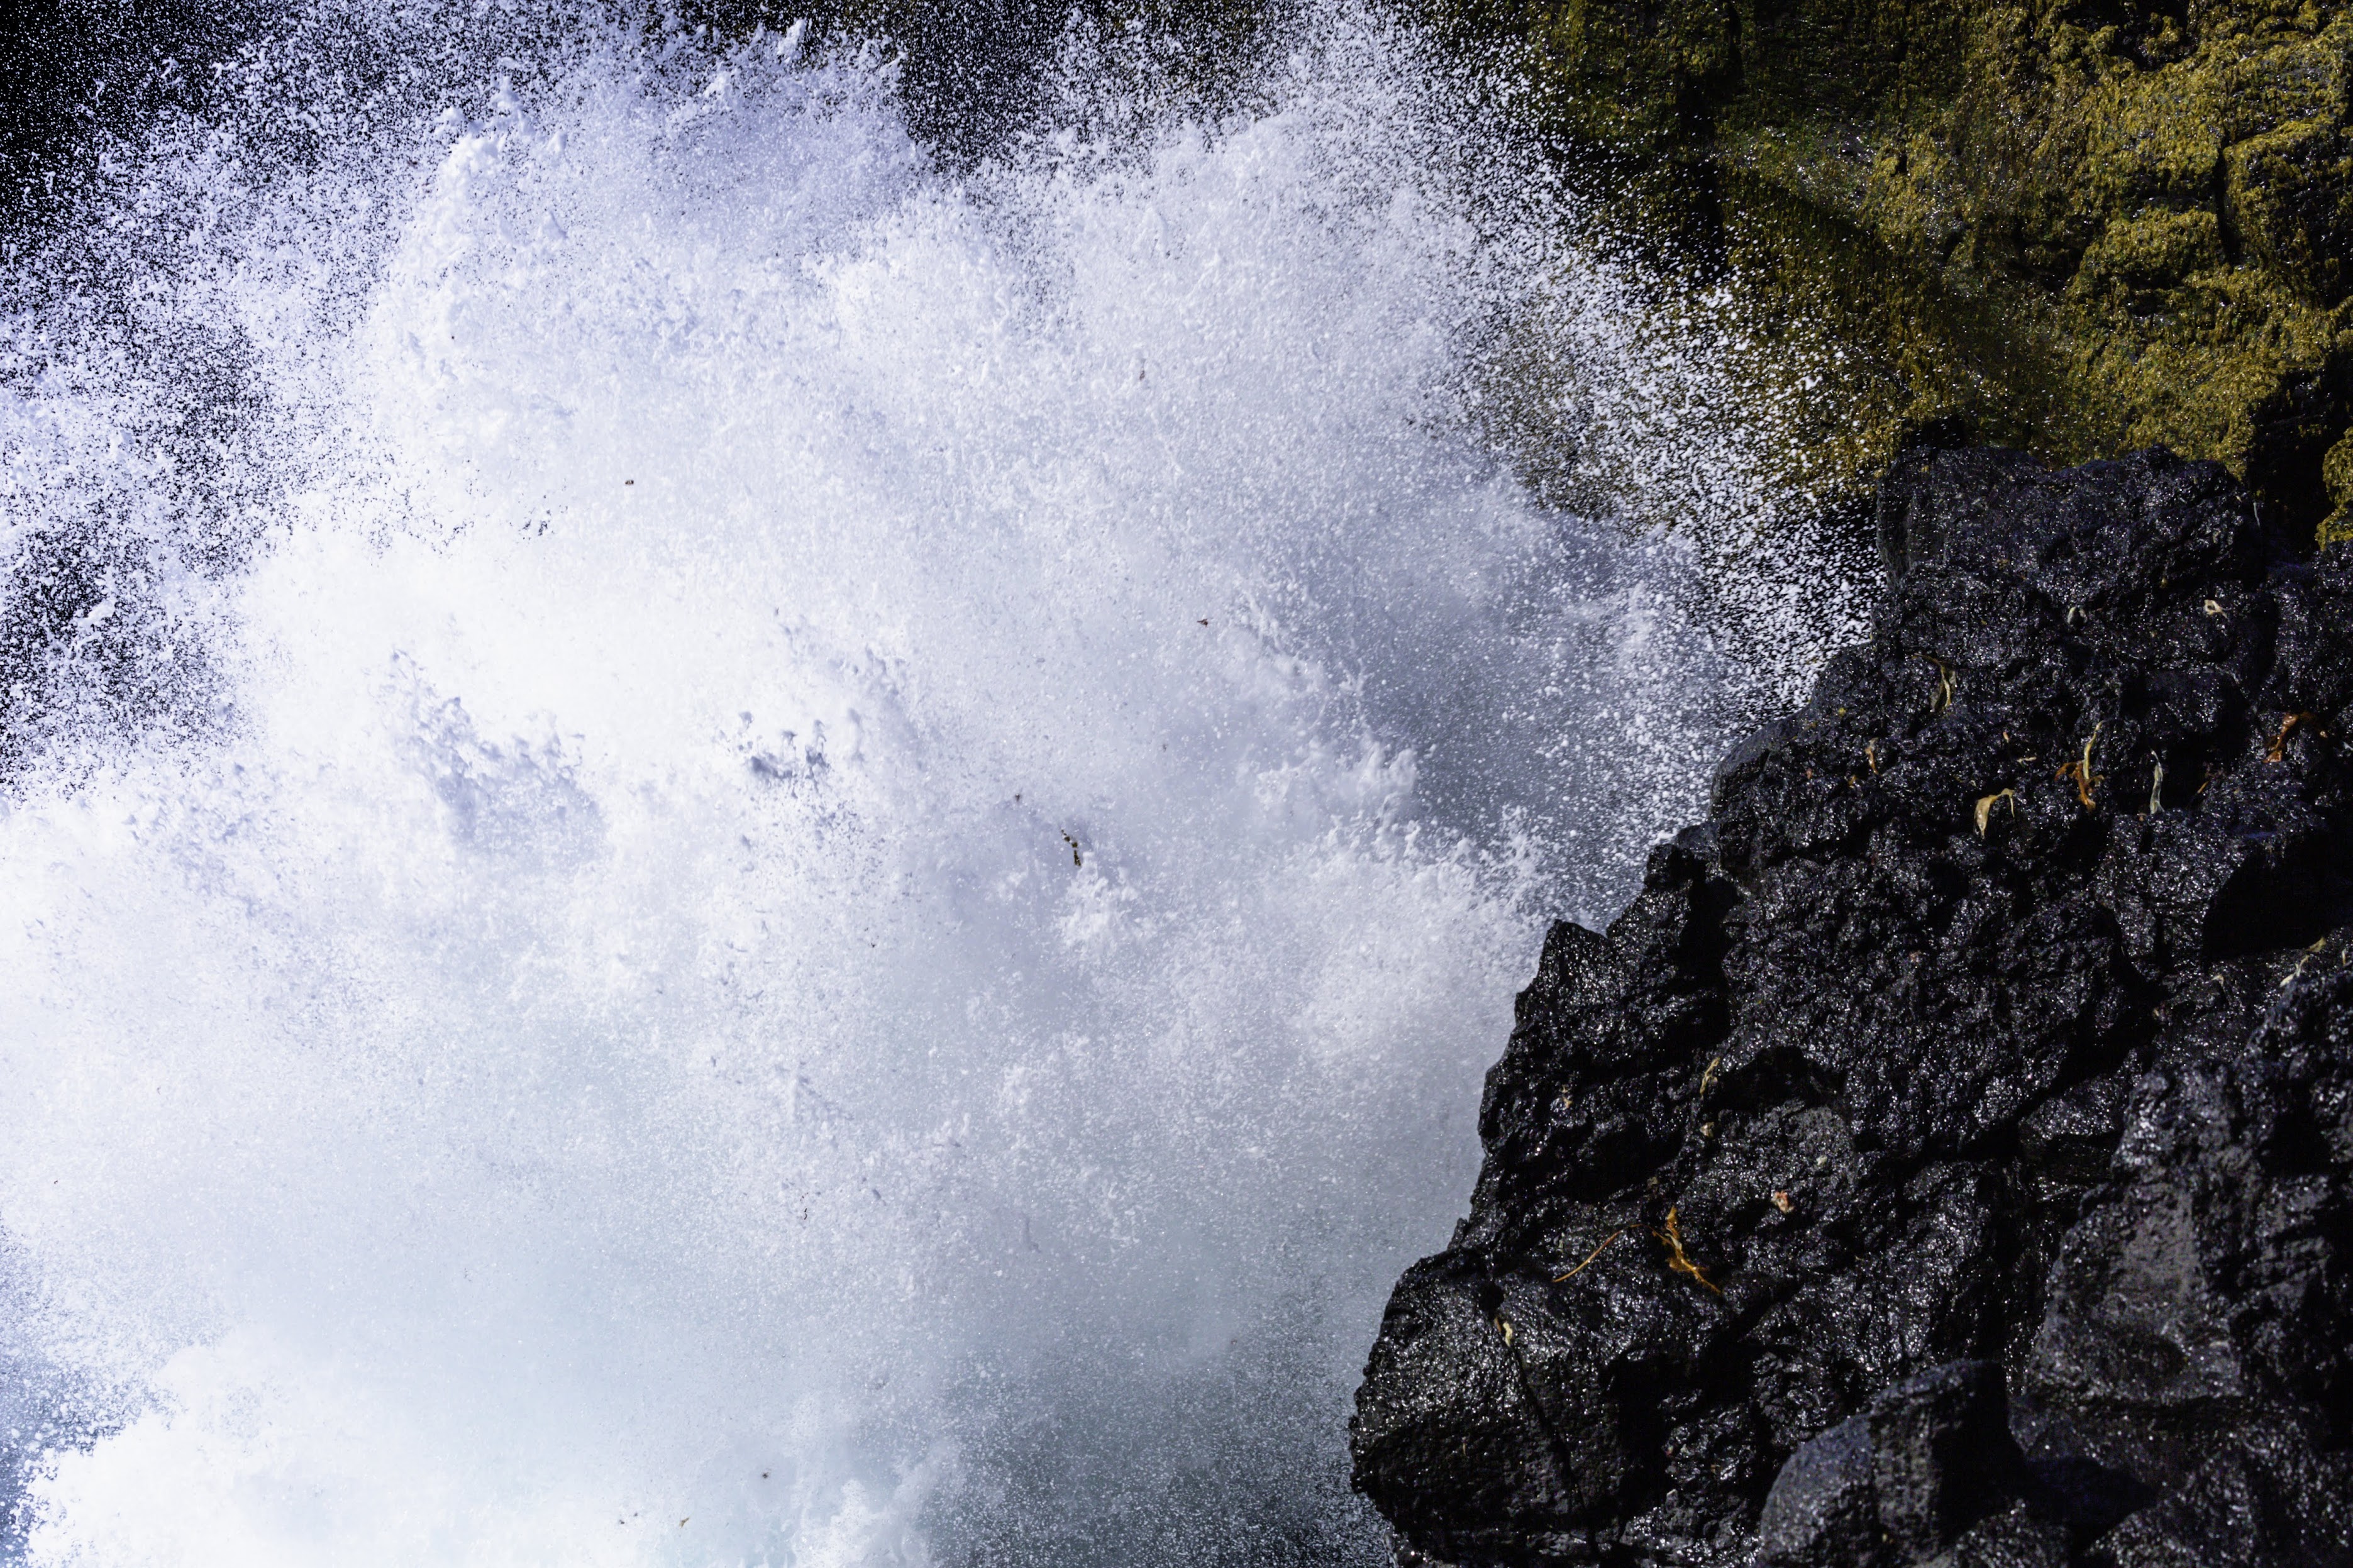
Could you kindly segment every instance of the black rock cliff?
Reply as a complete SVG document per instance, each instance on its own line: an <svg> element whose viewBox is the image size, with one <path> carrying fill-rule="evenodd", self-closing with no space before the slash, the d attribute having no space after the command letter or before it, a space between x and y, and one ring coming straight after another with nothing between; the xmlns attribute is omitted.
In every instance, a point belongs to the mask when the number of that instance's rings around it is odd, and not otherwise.
<svg viewBox="0 0 2353 1568"><path fill-rule="evenodd" d="M1869 643L1830 662L1809 707L1736 750L1717 776L1711 820L1653 852L1642 892L1605 934L1556 925L1481 1109L1485 1169L1452 1245L1402 1277L1372 1351L1352 1428L1357 1482L1398 1530L1401 1558L1474 1564L2110 1565L2353 1564L2353 563L2297 561L2222 469L2156 452L2055 473L2013 453L1911 453L1883 483L1878 521L1889 580Z"/></svg>

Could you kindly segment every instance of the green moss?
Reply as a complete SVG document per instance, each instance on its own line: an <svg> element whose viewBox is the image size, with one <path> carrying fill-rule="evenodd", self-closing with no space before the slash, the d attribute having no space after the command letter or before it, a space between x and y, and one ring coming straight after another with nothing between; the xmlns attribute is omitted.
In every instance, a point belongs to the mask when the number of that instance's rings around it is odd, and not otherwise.
<svg viewBox="0 0 2353 1568"><path fill-rule="evenodd" d="M1836 205L1812 200L1761 170L1727 170L1725 206L1738 216L1727 228L1724 259L1736 279L1737 325L1761 347L1751 377L1803 376L1814 384L1804 423L1794 436L1807 482L1833 488L1876 470L1907 431L1959 421L1989 439L2036 445L2055 430L2072 430L2064 365L2047 331L2021 331L2009 301L1998 294L1964 287L1937 270L1915 266Z"/></svg>
<svg viewBox="0 0 2353 1568"><path fill-rule="evenodd" d="M2324 479L2336 510L2322 524L2321 538L2324 544L2337 542L2353 535L2353 431L2349 431L2327 454L2324 463Z"/></svg>
<svg viewBox="0 0 2353 1568"><path fill-rule="evenodd" d="M1965 0L1732 0L1717 5L1567 2L1521 7L1442 0L1447 23L1474 35L1520 38L1556 129L1588 147L1674 168L1710 185L1705 230L1687 248L1695 268L1725 270L1758 337L1792 349L1786 374L1829 379L1815 442L1795 461L1860 481L1923 421L1954 418L2065 460L2158 442L2232 465L2274 506L2313 523L2345 515L2321 472L2339 473L2353 414L2353 9L2286 0L2029 0L1988 5ZM1618 216L1635 228L1663 221L1639 182Z"/></svg>

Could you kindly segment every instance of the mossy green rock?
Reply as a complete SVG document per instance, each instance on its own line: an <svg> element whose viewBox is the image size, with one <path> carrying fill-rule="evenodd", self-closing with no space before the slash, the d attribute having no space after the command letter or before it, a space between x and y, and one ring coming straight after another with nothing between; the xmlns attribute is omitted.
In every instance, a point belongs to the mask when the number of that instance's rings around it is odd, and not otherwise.
<svg viewBox="0 0 2353 1568"><path fill-rule="evenodd" d="M2271 505L2337 536L2353 525L2353 6L2272 0L2178 0L2172 4L1970 4L1966 0L1565 0L1550 5L1436 0L1442 21L1468 42L1518 41L1552 129L1657 178L1631 182L1618 219L1677 231L1694 264L1725 269L1748 327L1794 350L1787 362L1823 382L1808 461L1857 478L1881 464L1913 428L1949 421L2069 460L2155 444L2229 464Z"/></svg>

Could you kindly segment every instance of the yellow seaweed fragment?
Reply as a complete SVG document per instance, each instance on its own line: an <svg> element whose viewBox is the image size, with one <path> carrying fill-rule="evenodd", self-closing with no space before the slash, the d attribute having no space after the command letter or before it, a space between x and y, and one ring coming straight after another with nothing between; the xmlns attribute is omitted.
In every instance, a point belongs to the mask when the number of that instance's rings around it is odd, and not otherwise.
<svg viewBox="0 0 2353 1568"><path fill-rule="evenodd" d="M1584 1260L1573 1268L1554 1278L1554 1282L1562 1282L1573 1277L1593 1263L1609 1247L1627 1233L1626 1227L1621 1227L1606 1238L1589 1253Z"/></svg>
<svg viewBox="0 0 2353 1568"><path fill-rule="evenodd" d="M1663 1229L1652 1233L1669 1250L1669 1266L1672 1270L1687 1276L1713 1293L1722 1295L1722 1289L1709 1279L1702 1268L1688 1256L1680 1234L1677 1209L1670 1208L1663 1223Z"/></svg>
<svg viewBox="0 0 2353 1568"><path fill-rule="evenodd" d="M1998 804L2005 800L2009 801L2013 816L2017 815L2016 794L2014 789L2006 788L1978 799L1975 804L1975 826L1981 838L1987 835L1991 809Z"/></svg>

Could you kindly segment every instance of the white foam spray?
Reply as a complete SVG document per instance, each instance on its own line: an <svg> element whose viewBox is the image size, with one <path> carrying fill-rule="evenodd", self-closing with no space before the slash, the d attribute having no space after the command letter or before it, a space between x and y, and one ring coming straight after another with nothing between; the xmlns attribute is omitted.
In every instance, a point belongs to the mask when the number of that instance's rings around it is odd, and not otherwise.
<svg viewBox="0 0 2353 1568"><path fill-rule="evenodd" d="M1537 505L1463 414L1494 323L1548 300L1610 384L1681 384L1707 371L1611 329L1626 280L1540 240L1555 219L1532 160L1461 154L1467 119L1409 36L1335 11L1216 122L1108 98L1076 45L1060 113L994 164L951 176L910 141L875 51L586 44L422 122L364 126L301 161L243 160L228 136L186 126L148 147L102 297L18 285L1 408L17 594L66 595L0 807L0 1148L19 1553L43 1565L1371 1563L1378 1529L1345 1490L1346 1400L1396 1270L1442 1242L1474 1172L1476 1098L1548 917L1607 918L1652 837L1692 816L1731 713L1788 670L1729 668L1676 610L1677 552ZM1710 433L1725 485L1746 459Z"/></svg>

